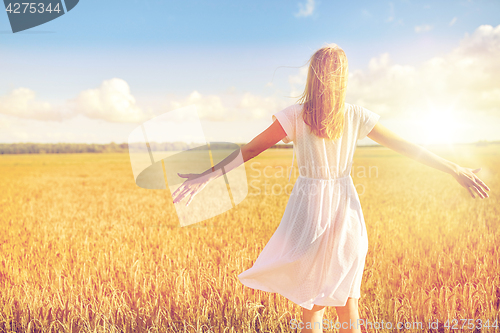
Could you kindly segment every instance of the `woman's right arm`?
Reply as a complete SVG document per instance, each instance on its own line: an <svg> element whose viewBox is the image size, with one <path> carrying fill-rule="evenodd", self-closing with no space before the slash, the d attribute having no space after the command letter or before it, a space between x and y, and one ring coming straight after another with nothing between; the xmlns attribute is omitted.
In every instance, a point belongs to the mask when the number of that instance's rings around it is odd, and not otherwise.
<svg viewBox="0 0 500 333"><path fill-rule="evenodd" d="M482 169L476 169L464 168L431 152L423 147L408 141L400 137L377 122L377 123L368 135L370 139L405 156L413 159L421 163L452 175L457 181L461 185L467 189L474 199L473 189L481 198L485 198L489 195L485 192L490 190L483 181L482 181L474 174Z"/></svg>

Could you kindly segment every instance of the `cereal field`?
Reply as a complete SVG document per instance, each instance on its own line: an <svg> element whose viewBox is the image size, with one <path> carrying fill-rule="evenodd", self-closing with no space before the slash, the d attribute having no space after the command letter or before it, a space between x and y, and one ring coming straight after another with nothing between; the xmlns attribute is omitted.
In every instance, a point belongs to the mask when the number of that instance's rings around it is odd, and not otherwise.
<svg viewBox="0 0 500 333"><path fill-rule="evenodd" d="M135 186L128 154L0 155L0 332L295 332L292 323L301 320L301 308L280 295L249 289L239 282L237 275L251 266L279 224L297 172L292 175L292 184L285 169L291 165L292 150L269 150L245 164L250 190L247 198L235 208L209 220L180 228L169 190L146 190ZM429 331L428 324L438 322L440 332L448 331L444 324L449 320L450 331L492 332L500 317L500 185L500 145L478 146L430 149L442 156L464 166L484 168L478 175L491 189L488 200L474 199L452 177L383 148L357 148L352 174L362 205L368 231L369 247L361 291L360 316L376 326L367 331L396 332L398 323L407 326L405 332ZM333 325L337 318L334 308L327 308L324 318ZM337 332L333 326L324 332Z"/></svg>

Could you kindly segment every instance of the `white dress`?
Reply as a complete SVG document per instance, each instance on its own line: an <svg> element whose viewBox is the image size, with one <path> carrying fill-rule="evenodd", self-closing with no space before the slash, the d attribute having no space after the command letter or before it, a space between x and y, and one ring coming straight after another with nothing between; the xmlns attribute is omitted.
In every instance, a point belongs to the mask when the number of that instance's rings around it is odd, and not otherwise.
<svg viewBox="0 0 500 333"><path fill-rule="evenodd" d="M273 115L273 120L278 120L288 136L282 140L286 143L293 141L299 172L280 224L254 263L252 267L238 275L239 280L247 287L280 294L300 306L310 310L314 305L327 306L345 306L348 297L359 298L362 277L368 246L368 241L364 219L358 195L350 174L353 157L357 141L366 137L376 124L380 116L364 108L345 103L345 124L342 137L336 141L320 138L309 132L309 128L302 119L302 105L298 104L292 105Z"/></svg>

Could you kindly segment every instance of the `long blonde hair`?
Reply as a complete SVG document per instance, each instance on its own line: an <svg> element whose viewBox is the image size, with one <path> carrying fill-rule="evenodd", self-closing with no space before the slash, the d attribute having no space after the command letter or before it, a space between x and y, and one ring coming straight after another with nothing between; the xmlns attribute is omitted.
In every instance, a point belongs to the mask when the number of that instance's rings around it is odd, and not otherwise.
<svg viewBox="0 0 500 333"><path fill-rule="evenodd" d="M298 102L303 105L303 117L304 121L313 133L320 137L335 140L341 137L343 131L344 123L345 96L346 92L348 73L348 65L347 58L344 51L335 44L328 44L315 52L312 56L309 61L310 62L305 89Z"/></svg>

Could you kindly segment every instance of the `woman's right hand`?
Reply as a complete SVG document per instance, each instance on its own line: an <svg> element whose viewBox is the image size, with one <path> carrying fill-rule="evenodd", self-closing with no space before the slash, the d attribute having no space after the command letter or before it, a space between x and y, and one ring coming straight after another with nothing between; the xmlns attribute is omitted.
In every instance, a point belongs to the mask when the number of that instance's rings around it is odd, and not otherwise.
<svg viewBox="0 0 500 333"><path fill-rule="evenodd" d="M490 191L487 185L474 174L478 172L482 169L480 168L476 169L466 168L458 166L453 174L454 178L456 179L458 183L467 189L473 198L475 198L474 192L479 195L480 198L485 198L489 197L486 191Z"/></svg>

